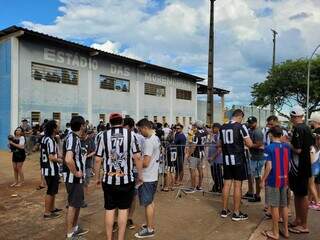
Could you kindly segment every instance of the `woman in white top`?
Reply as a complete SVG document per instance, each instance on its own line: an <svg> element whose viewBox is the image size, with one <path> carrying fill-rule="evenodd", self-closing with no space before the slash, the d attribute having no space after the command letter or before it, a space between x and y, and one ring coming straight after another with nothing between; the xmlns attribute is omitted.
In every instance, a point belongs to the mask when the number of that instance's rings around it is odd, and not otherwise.
<svg viewBox="0 0 320 240"><path fill-rule="evenodd" d="M309 197L310 203L309 208L312 209L320 211L320 200L317 191L315 183L315 177L317 177L320 173L320 128L316 129L314 133L315 135L315 144L311 147L310 151L311 165L312 175L310 179L309 180Z"/></svg>
<svg viewBox="0 0 320 240"><path fill-rule="evenodd" d="M24 162L26 158L25 147L25 138L23 135L23 130L20 126L15 131L13 136L9 136L8 141L9 139L9 147L12 153L12 161L14 173L15 182L10 186L13 187L17 187L21 186L24 182L24 176L22 168L23 166L23 162Z"/></svg>

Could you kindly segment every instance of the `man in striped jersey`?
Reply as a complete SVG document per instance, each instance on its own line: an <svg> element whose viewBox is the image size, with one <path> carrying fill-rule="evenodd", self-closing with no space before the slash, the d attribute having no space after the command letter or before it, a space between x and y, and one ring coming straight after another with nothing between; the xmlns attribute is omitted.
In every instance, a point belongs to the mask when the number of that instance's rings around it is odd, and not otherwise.
<svg viewBox="0 0 320 240"><path fill-rule="evenodd" d="M45 206L44 219L52 219L57 218L62 216L58 214L62 209L55 208L55 196L58 192L59 184L59 168L58 163L62 163L62 158L59 156L57 144L54 138L58 132L58 127L55 121L53 120L46 123L45 134L42 138L40 148L41 149L40 154L41 172L45 179L47 186L47 190L45 198Z"/></svg>
<svg viewBox="0 0 320 240"><path fill-rule="evenodd" d="M65 140L64 145L65 164L64 165L64 180L66 188L68 195L68 207L66 223L67 233L67 239L78 239L78 237L87 233L88 231L78 226L78 221L80 210L84 200L84 185L83 187L85 166L82 158L81 151L81 146L80 137L85 129L85 119L81 116L76 116L72 118L70 123L72 132L68 134Z"/></svg>
<svg viewBox="0 0 320 240"><path fill-rule="evenodd" d="M109 120L111 125L111 129L102 133L97 140L96 156L95 169L97 185L100 185L100 170L102 160L103 162L103 172L102 185L104 193L105 205L105 219L107 240L111 240L115 214L115 210L118 209L118 224L119 228L118 233L118 240L124 240L129 208L130 208L134 196L135 186L133 171L133 159L137 169L138 173L141 172L142 165L140 159L140 150L136 139L132 131L129 131L122 126L123 122L122 116L118 113L111 113Z"/></svg>
<svg viewBox="0 0 320 240"><path fill-rule="evenodd" d="M228 201L230 189L233 181L234 183L234 192L233 196L234 204L234 209L232 217L232 220L239 221L248 219L248 215L240 212L241 195L241 191L242 181L246 179L245 160L246 162L244 147L245 144L249 149L253 144L248 132L246 126L241 124L244 117L243 110L238 109L233 112L231 121L223 125L220 131L220 139L222 148L223 160L224 179L223 196L223 209L221 212L221 217L225 218L232 213L228 209Z"/></svg>

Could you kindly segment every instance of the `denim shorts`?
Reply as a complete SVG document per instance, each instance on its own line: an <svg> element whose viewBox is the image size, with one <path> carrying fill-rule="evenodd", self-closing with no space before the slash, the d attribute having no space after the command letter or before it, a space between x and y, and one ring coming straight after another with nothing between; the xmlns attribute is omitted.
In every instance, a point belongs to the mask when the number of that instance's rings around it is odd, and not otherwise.
<svg viewBox="0 0 320 240"><path fill-rule="evenodd" d="M263 160L250 160L250 164L251 176L255 178L261 177L262 175L262 170L265 164L265 161Z"/></svg>
<svg viewBox="0 0 320 240"><path fill-rule="evenodd" d="M139 187L138 192L139 197L140 205L145 207L149 205L153 202L155 193L156 193L157 187L157 181L153 182L145 182Z"/></svg>

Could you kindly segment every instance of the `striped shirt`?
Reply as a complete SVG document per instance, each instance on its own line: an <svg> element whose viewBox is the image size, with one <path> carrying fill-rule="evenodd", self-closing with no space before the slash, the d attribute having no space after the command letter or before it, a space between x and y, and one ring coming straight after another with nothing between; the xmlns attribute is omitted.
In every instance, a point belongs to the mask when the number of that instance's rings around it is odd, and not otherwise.
<svg viewBox="0 0 320 240"><path fill-rule="evenodd" d="M140 151L139 145L137 139L132 131L128 131L128 130L122 127L114 127L111 129L102 133L97 140L96 151L96 156L104 158L103 165L104 175L102 181L110 185L122 185L134 182L133 169L133 154L139 153Z"/></svg>
<svg viewBox="0 0 320 240"><path fill-rule="evenodd" d="M59 175L59 167L57 162L50 161L49 159L49 155L54 155L58 153L58 148L55 139L50 136L44 136L41 138L40 151L40 158L41 172L43 176L55 176Z"/></svg>
<svg viewBox="0 0 320 240"><path fill-rule="evenodd" d="M73 152L73 160L77 171L82 171L84 174L85 170L85 166L81 150L81 145L80 138L73 132L72 132L67 135L63 147L64 156L66 156L66 153L69 151ZM83 177L79 178L74 176L74 175L69 169L65 162L64 163L64 170L63 172L64 182L69 183L83 183Z"/></svg>

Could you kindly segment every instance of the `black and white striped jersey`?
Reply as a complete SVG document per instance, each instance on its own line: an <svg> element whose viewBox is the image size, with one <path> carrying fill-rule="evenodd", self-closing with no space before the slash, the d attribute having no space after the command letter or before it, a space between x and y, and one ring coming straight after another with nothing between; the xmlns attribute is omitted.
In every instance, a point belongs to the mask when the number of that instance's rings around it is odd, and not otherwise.
<svg viewBox="0 0 320 240"><path fill-rule="evenodd" d="M220 130L220 139L222 147L223 160L225 165L239 165L243 164L246 159L245 157L244 140L246 138L250 137L249 134L248 130L245 125L232 121L229 122L224 124Z"/></svg>
<svg viewBox="0 0 320 240"><path fill-rule="evenodd" d="M50 161L49 158L49 154L54 155L58 153L58 148L55 139L50 136L44 136L41 138L40 147L40 158L41 172L43 176L54 176L59 175L59 167L57 162Z"/></svg>
<svg viewBox="0 0 320 240"><path fill-rule="evenodd" d="M77 171L82 171L84 174L85 168L81 148L81 142L79 136L77 135L73 132L72 132L67 135L63 147L64 158L69 150L73 152L73 158L75 165ZM64 180L64 182L69 183L83 183L83 177L81 178L75 177L73 173L71 172L70 171L64 160L63 174Z"/></svg>
<svg viewBox="0 0 320 240"><path fill-rule="evenodd" d="M134 182L133 169L133 162L132 155L140 152L138 141L133 132L126 129L122 127L114 127L109 130L104 132L97 138L96 156L104 158L103 167L104 173L102 181L110 185L122 185Z"/></svg>

